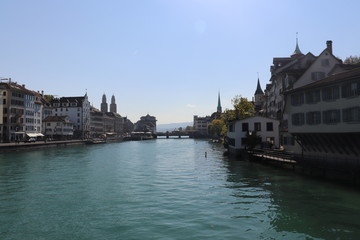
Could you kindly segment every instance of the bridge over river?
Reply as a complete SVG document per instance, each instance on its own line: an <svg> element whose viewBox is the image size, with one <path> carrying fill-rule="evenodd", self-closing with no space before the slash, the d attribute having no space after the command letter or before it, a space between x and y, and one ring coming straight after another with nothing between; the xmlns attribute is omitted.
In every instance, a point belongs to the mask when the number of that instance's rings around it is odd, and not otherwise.
<svg viewBox="0 0 360 240"><path fill-rule="evenodd" d="M172 137L176 137L180 138L185 137L192 138L196 137L198 132L196 131L170 131L172 132L166 131L168 132L158 132L155 134L159 137L164 137L168 138Z"/></svg>

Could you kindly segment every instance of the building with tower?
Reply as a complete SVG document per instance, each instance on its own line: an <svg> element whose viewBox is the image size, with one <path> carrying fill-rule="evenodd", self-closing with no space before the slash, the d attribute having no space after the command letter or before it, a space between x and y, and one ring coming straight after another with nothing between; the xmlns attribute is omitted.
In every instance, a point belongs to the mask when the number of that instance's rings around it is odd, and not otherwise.
<svg viewBox="0 0 360 240"><path fill-rule="evenodd" d="M115 101L115 97L116 96L112 95L110 107L110 112L117 113L117 106Z"/></svg>
<svg viewBox="0 0 360 240"><path fill-rule="evenodd" d="M106 96L107 95L103 94L102 99L101 108L101 112L105 112L104 113L108 112L108 106L106 98Z"/></svg>

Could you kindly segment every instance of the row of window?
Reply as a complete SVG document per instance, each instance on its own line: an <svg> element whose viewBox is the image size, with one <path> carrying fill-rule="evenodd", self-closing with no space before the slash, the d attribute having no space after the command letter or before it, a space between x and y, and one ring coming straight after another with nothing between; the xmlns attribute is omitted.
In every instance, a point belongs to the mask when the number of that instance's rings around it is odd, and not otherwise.
<svg viewBox="0 0 360 240"><path fill-rule="evenodd" d="M296 126L300 126L305 124L310 125L315 125L323 123L324 124L336 124L341 122L341 114L342 116L342 121L346 123L355 123L360 122L360 107L353 107L351 108L342 109L344 110L340 111L339 109L323 111L324 112L316 111L304 113L298 113L292 114L292 124Z"/></svg>
<svg viewBox="0 0 360 240"><path fill-rule="evenodd" d="M261 131L262 128L261 123L262 122L255 122L254 124L254 128L253 128L255 132ZM242 132L248 132L249 130L249 123L242 123ZM273 131L273 123L271 122L267 122L266 125L266 131ZM234 126L235 125L231 124L229 126L229 132L234 132Z"/></svg>
<svg viewBox="0 0 360 240"><path fill-rule="evenodd" d="M56 107L61 107L59 106L67 107L72 106L70 107L75 107L79 104L77 103L61 103L63 104L57 103L53 103L53 106Z"/></svg>
<svg viewBox="0 0 360 240"><path fill-rule="evenodd" d="M340 86L332 86L321 89L317 89L309 91L304 94L305 93L299 93L291 95L291 105L293 106L297 106L301 105L305 103L308 104L312 104L320 102L321 98L324 101L332 101L340 98L340 87L341 89L341 97L343 98L347 98L351 97L360 96L360 81L358 80L356 81L355 81L343 84Z"/></svg>
<svg viewBox="0 0 360 240"><path fill-rule="evenodd" d="M255 122L254 125L254 131L259 132L257 131L261 131L262 128L261 123L262 122ZM267 122L266 125L266 131L273 131L273 123L271 122ZM249 131L249 123L242 123L242 131L245 132Z"/></svg>

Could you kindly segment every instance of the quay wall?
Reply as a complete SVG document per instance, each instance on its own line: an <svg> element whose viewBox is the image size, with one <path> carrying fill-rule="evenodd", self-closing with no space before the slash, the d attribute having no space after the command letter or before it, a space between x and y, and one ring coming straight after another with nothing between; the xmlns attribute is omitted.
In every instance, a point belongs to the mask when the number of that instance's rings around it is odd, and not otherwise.
<svg viewBox="0 0 360 240"><path fill-rule="evenodd" d="M71 146L80 145L84 145L86 141L82 140L68 140L64 141L46 141L48 142L42 141L31 143L1 143L0 146L0 154L1 152L10 151L22 151L36 149L48 148L61 147Z"/></svg>

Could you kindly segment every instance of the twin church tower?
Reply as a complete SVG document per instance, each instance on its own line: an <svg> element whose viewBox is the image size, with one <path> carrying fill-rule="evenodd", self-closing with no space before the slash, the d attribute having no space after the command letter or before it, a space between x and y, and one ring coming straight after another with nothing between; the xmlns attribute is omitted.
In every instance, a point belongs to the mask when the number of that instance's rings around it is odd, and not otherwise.
<svg viewBox="0 0 360 240"><path fill-rule="evenodd" d="M108 112L108 106L106 98L106 96L107 95L103 94L102 99L101 108L101 112ZM110 108L110 112L118 113L117 112L117 106L115 100L115 96L113 95L112 94Z"/></svg>

